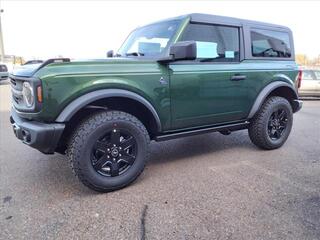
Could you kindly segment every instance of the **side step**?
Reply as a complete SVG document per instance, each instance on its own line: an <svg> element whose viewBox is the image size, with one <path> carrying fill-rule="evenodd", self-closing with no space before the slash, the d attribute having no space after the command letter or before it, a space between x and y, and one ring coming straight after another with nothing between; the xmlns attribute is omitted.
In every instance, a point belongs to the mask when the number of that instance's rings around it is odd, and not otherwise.
<svg viewBox="0 0 320 240"><path fill-rule="evenodd" d="M173 139L190 136L207 133L221 131L233 131L245 129L248 127L249 123L250 122L246 121L245 122L229 124L221 126L208 127L208 128L195 129L181 132L176 132L162 135L156 136L154 140L157 141L164 141L168 140Z"/></svg>

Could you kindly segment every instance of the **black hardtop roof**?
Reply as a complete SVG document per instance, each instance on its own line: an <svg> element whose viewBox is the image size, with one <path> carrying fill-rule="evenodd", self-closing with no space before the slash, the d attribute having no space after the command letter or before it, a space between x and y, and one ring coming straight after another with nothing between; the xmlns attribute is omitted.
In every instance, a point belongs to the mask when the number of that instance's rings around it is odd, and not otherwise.
<svg viewBox="0 0 320 240"><path fill-rule="evenodd" d="M191 14L187 14L174 17L170 18L163 19L159 21L153 22L146 25L137 27L136 29L147 26L163 22L178 20L187 19L185 18L190 18L190 22L197 23L201 23L216 24L228 26L239 26L237 27L246 26L256 28L266 28L266 29L282 31L289 32L291 33L291 29L288 27L276 24L256 21L238 18L228 17L209 14L201 13L189 13Z"/></svg>
<svg viewBox="0 0 320 240"><path fill-rule="evenodd" d="M226 25L241 26L260 27L271 28L280 30L291 31L288 27L280 25L262 22L250 20L236 18L223 16L199 13L192 13L184 15L183 15L159 21L160 22L171 20L182 19L188 17L189 17L191 22L204 23L208 23Z"/></svg>
<svg viewBox="0 0 320 240"><path fill-rule="evenodd" d="M227 25L231 25L240 26L247 25L253 27L257 27L261 26L271 28L275 28L290 31L288 27L275 24L268 23L250 20L241 19L237 18L221 16L208 14L196 13L193 13L185 15L191 17L191 22L208 23L217 23Z"/></svg>

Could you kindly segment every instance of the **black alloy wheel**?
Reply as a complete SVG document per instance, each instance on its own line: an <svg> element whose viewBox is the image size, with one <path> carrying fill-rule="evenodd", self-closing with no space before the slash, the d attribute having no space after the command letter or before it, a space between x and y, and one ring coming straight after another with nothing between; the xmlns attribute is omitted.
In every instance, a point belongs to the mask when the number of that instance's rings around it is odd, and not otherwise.
<svg viewBox="0 0 320 240"><path fill-rule="evenodd" d="M111 177L119 176L127 171L134 162L136 158L137 150L137 144L135 138L127 131L116 128L114 128L109 132L104 135L104 136L97 140L92 150L92 154L91 159L93 167L97 172L104 176Z"/></svg>
<svg viewBox="0 0 320 240"><path fill-rule="evenodd" d="M76 175L83 184L94 190L101 192L106 192L116 190L125 187L131 183L141 174L148 159L150 138L147 130L143 124L134 116L124 112L118 111L99 111L86 118L75 130L68 144L67 155L70 161L71 166Z"/></svg>
<svg viewBox="0 0 320 240"><path fill-rule="evenodd" d="M271 140L279 140L287 128L288 119L287 114L285 110L280 108L273 112L270 117L268 123L268 134Z"/></svg>
<svg viewBox="0 0 320 240"><path fill-rule="evenodd" d="M292 108L289 101L283 97L277 96L272 96L267 98L259 110L256 114L253 119L250 120L250 124L248 128L249 136L251 140L254 144L260 148L268 150L276 149L282 146L286 141L291 131L293 122L293 115Z"/></svg>

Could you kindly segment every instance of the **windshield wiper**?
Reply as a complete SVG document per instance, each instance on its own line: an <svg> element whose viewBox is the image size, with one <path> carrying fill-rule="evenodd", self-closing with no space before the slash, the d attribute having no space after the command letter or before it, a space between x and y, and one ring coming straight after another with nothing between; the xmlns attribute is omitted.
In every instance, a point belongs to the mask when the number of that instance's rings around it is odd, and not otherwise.
<svg viewBox="0 0 320 240"><path fill-rule="evenodd" d="M126 53L126 56L144 56L144 53L136 52L132 52L130 53Z"/></svg>

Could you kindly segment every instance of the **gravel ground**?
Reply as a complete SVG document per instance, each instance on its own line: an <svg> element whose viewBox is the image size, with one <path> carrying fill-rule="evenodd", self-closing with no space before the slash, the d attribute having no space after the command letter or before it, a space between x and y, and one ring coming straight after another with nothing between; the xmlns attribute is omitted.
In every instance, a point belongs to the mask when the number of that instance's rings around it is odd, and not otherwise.
<svg viewBox="0 0 320 240"><path fill-rule="evenodd" d="M272 151L263 151L256 148L249 140L247 131L239 131L226 136L216 133L151 144L151 159L145 170L135 183L125 189L105 194L98 194L84 187L73 175L64 156L58 154L52 155L45 155L20 143L14 136L9 122L10 94L9 84L0 83L0 230L0 239L230 239L320 239L320 101L305 101L303 109L294 116L294 127L288 141L282 148Z"/></svg>

